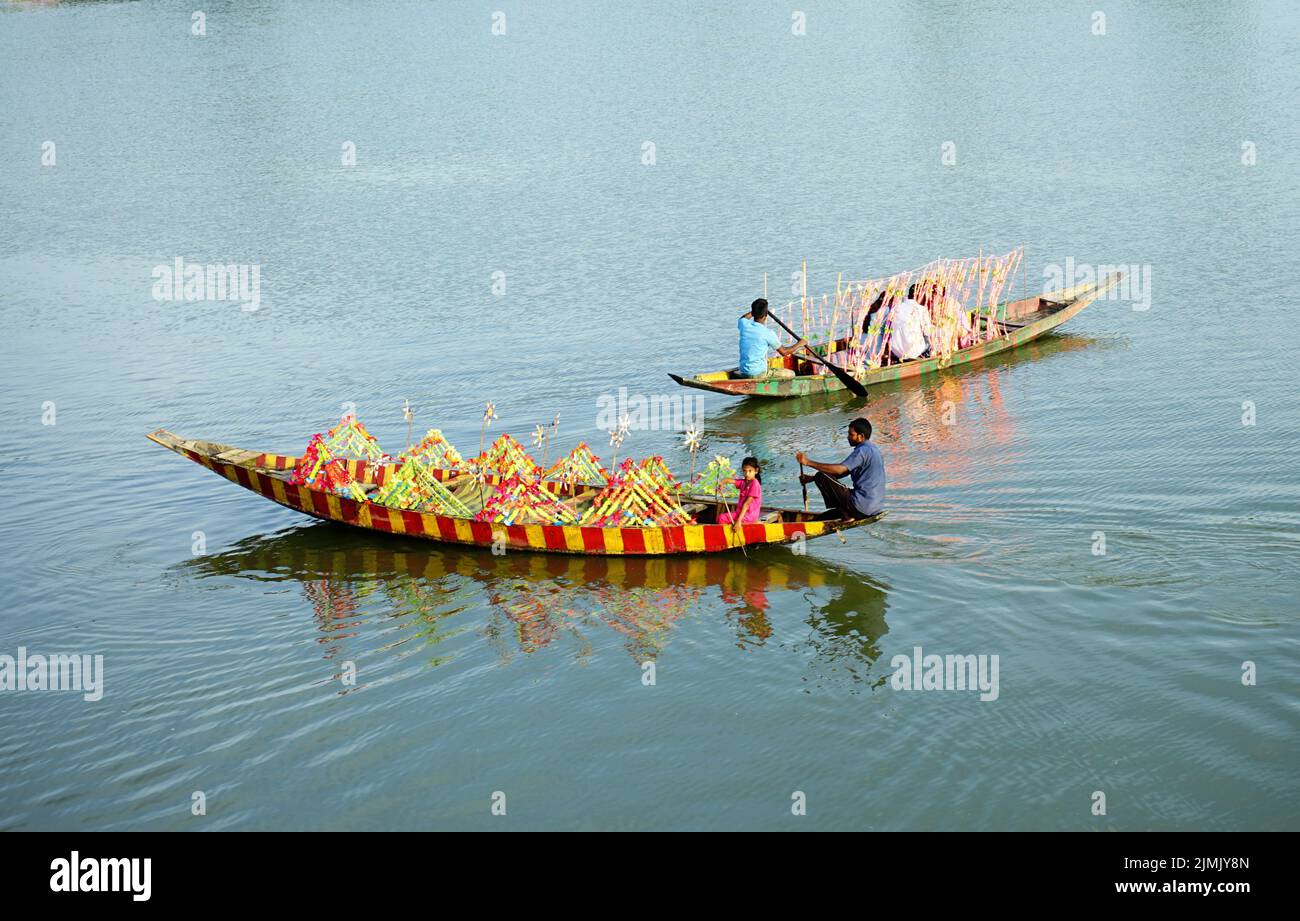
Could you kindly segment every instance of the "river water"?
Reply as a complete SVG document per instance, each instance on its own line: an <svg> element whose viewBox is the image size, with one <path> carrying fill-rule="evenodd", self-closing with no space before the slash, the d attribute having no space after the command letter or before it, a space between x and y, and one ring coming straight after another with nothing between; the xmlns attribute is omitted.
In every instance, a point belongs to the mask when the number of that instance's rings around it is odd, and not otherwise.
<svg viewBox="0 0 1300 921"><path fill-rule="evenodd" d="M1300 515L1293 275L1300 238L1300 13L1291 2L1106 4L1103 35L1089 6L901 2L801 5L805 30L784 6L500 3L505 23L473 4L210 3L197 36L190 3L6 5L0 22L0 287L7 422L0 450L3 653L103 655L103 693L0 691L0 829L1295 829L1300 823L1297 765ZM1150 286L1091 306L1057 335L987 364L874 390L866 407L889 470L889 517L838 539L728 558L616 560L492 554L346 531L279 508L144 440L154 428L289 454L336 420L347 402L390 451L406 442L402 403L469 453L486 399L518 439L560 412L558 446L610 451L596 414L610 395L685 396L665 376L734 364L734 318L767 278L777 301L807 258L810 288L1024 244L1027 290L1062 265L1131 264ZM760 456L768 500L798 505L794 451L839 461L851 401L744 402L704 396L704 455ZM155 299L153 270L176 260L257 266L258 304ZM921 654L998 656L998 694L894 689L894 660ZM632 431L621 451L689 467L679 431Z"/></svg>

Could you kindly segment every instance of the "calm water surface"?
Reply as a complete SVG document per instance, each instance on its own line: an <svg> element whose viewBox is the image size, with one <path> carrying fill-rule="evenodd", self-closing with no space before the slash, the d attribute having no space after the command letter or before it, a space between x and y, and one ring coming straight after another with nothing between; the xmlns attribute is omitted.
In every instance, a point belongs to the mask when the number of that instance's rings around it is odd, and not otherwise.
<svg viewBox="0 0 1300 921"><path fill-rule="evenodd" d="M103 654L106 694L2 693L0 829L212 829L345 828L1295 829L1299 825L1300 477L1297 473L1295 252L1300 251L1300 12L1280 2L1108 4L1104 37L1082 7L969 3L806 4L808 35L793 37L785 8L506 4L507 35L492 36L489 10L446 4L208 3L206 37L191 36L187 4L11 5L0 11L0 308L7 421L0 449L3 650ZM595 417L603 393L671 394L666 372L708 370L734 361L734 318L768 273L776 298L806 256L813 287L1024 243L1030 289L1064 260L1151 266L1150 310L1102 300L1053 338L982 366L874 391L868 408L889 466L891 516L873 528L744 559L596 560L479 553L349 532L280 509L145 441L154 427L266 450L297 451L350 401L387 448L405 441L401 402L470 451L486 398L517 437L561 412L560 444L608 449ZM836 399L757 405L705 397L707 452L763 457L767 495L797 505L795 449L838 461L852 404ZM151 270L175 259L260 265L262 307L153 301ZM892 656L929 652L1000 656L1000 697L892 690ZM623 451L689 465L675 432L633 432ZM790 816L793 790L808 794L808 816ZM506 792L508 816L491 818L489 796ZM1090 815L1093 791L1107 793L1107 816ZM1256 663L1258 685L1242 685L1242 662ZM201 789L209 814L189 814Z"/></svg>

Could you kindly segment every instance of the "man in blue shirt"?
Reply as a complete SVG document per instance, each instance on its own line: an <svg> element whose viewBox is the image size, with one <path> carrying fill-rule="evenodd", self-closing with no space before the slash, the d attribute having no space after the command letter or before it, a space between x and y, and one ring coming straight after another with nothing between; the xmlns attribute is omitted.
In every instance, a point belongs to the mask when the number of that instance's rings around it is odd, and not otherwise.
<svg viewBox="0 0 1300 921"><path fill-rule="evenodd" d="M768 365L769 350L774 350L785 358L807 345L803 339L789 347L781 347L776 333L766 326L768 303L765 299L760 298L752 302L751 311L738 320L739 342L739 361L736 377L755 379L786 379L795 377L795 371L788 369L770 369Z"/></svg>
<svg viewBox="0 0 1300 921"><path fill-rule="evenodd" d="M800 484L812 482L818 486L827 507L826 511L818 516L819 520L859 519L873 516L883 511L886 481L883 459L879 449L869 442L872 431L871 423L865 418L855 418L849 425L848 440L853 449L841 464L826 464L809 460L803 452L797 452L796 461L816 471L813 475L801 474ZM851 477L853 488L849 489L837 480L847 475Z"/></svg>

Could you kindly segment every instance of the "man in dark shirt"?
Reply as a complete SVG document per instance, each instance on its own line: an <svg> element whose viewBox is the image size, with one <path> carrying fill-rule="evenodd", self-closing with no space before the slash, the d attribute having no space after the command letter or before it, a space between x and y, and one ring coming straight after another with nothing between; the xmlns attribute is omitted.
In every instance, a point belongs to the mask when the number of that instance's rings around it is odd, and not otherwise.
<svg viewBox="0 0 1300 921"><path fill-rule="evenodd" d="M815 474L801 474L800 479L801 484L812 482L818 486L827 507L826 511L817 517L822 520L857 519L874 516L883 510L886 482L883 458L879 450L869 441L872 431L871 423L865 418L856 418L849 424L848 441L853 449L841 464L828 464L809 460L803 452L797 452L796 461L814 470ZM837 481L847 475L851 477L853 488L849 489Z"/></svg>

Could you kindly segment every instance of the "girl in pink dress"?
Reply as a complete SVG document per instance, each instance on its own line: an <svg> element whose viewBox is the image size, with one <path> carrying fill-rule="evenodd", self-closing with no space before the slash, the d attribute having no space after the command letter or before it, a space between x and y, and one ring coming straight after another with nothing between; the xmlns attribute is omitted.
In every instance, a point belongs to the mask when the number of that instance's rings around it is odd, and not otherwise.
<svg viewBox="0 0 1300 921"><path fill-rule="evenodd" d="M743 477L735 481L740 493L736 501L736 511L720 513L717 520L719 524L734 524L738 522L742 524L758 523L762 501L761 472L758 461L755 457L745 457L742 462L742 471Z"/></svg>

